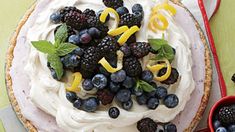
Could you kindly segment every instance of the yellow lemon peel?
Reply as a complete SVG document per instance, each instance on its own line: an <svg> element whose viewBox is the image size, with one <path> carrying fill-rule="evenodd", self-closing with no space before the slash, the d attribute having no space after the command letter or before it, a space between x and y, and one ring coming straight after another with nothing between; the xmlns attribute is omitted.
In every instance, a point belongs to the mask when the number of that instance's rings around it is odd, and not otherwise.
<svg viewBox="0 0 235 132"><path fill-rule="evenodd" d="M121 46L122 45L125 43L126 43L126 42L129 38L129 37L135 33L140 30L138 26L132 26L129 30L125 31L118 40L118 42Z"/></svg>
<svg viewBox="0 0 235 132"><path fill-rule="evenodd" d="M81 73L77 72L72 75L74 78L73 82L72 83L71 87L67 87L66 90L68 91L75 92L79 92L81 90L79 86L81 82L82 78L82 77Z"/></svg>
<svg viewBox="0 0 235 132"><path fill-rule="evenodd" d="M109 13L113 13L115 16L116 23L116 27L118 27L118 24L120 20L118 13L116 12L117 11L112 8L107 8L101 13L100 18L99 18L102 23L105 23L107 16L108 18Z"/></svg>
<svg viewBox="0 0 235 132"><path fill-rule="evenodd" d="M147 64L147 68L154 74L154 80L162 82L163 81L167 80L171 74L171 70L172 70L170 63L167 59L162 60L166 63L164 64L157 64L152 66L148 65ZM159 77L157 76L157 72L158 72L165 67L167 67L167 70L165 74Z"/></svg>
<svg viewBox="0 0 235 132"><path fill-rule="evenodd" d="M154 13L158 13L159 10L163 9L169 12L172 16L176 14L176 12L177 12L175 8L167 3L163 3L163 4L158 5L153 8L152 11Z"/></svg>
<svg viewBox="0 0 235 132"><path fill-rule="evenodd" d="M156 14L152 16L150 20L150 23L149 23L152 29L166 30L169 24L166 18L161 14ZM157 31L155 30L154 30L155 32Z"/></svg>
<svg viewBox="0 0 235 132"><path fill-rule="evenodd" d="M109 35L114 36L115 36L119 35L123 33L129 29L128 26L122 26L120 27L115 29L111 29L108 33Z"/></svg>
<svg viewBox="0 0 235 132"><path fill-rule="evenodd" d="M164 3L160 4L156 6L152 9L152 12L150 16L150 20L148 26L148 28L154 32L157 32L157 30L166 30L169 24L165 16L160 13L159 10L163 9L169 12L172 16L176 14L176 9L172 6L168 4L168 1L167 1Z"/></svg>
<svg viewBox="0 0 235 132"><path fill-rule="evenodd" d="M114 73L122 69L123 65L123 56L124 56L123 52L119 51L117 51L118 60L117 61L117 67L115 68L113 68L105 58L104 56L99 62L99 64L100 64L110 73Z"/></svg>

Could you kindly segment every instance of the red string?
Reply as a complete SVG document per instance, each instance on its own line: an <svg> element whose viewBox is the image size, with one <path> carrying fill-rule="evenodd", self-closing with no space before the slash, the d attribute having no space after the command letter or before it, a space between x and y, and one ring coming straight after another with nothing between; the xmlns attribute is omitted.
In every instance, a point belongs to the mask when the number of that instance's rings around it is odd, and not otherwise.
<svg viewBox="0 0 235 132"><path fill-rule="evenodd" d="M214 42L214 40L211 32L208 18L206 12L204 5L203 0L198 0L198 3L201 10L205 26L209 41L209 42L211 49L213 57L217 71L219 79L218 82L219 80L220 89L222 97L225 97L226 95L226 86L222 73L217 54L216 49ZM219 1L218 3L216 4L220 4L220 0ZM217 5L217 10L219 6Z"/></svg>

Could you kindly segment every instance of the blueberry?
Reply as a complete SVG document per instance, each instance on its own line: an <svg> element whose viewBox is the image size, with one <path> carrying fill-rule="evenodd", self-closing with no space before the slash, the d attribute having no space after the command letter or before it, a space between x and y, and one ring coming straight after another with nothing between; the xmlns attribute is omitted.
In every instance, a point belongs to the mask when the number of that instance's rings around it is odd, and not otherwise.
<svg viewBox="0 0 235 132"><path fill-rule="evenodd" d="M83 103L82 107L84 111L88 112L92 112L96 111L99 104L98 103L96 98L95 97L91 97L89 98L84 100Z"/></svg>
<svg viewBox="0 0 235 132"><path fill-rule="evenodd" d="M119 49L124 53L124 57L127 57L131 55L131 51L130 47L126 44L125 44Z"/></svg>
<svg viewBox="0 0 235 132"><path fill-rule="evenodd" d="M221 122L219 120L215 120L213 123L214 130L215 129L216 129L221 126Z"/></svg>
<svg viewBox="0 0 235 132"><path fill-rule="evenodd" d="M131 92L127 89L122 89L118 91L116 95L116 99L121 102L128 102L126 101L130 100L131 96Z"/></svg>
<svg viewBox="0 0 235 132"><path fill-rule="evenodd" d="M138 96L137 95L136 100L139 105L143 105L146 104L147 100L147 96L144 94L140 95L142 96Z"/></svg>
<svg viewBox="0 0 235 132"><path fill-rule="evenodd" d="M84 35L82 34L88 33L88 29L83 29L85 30L81 30L79 33L79 36Z"/></svg>
<svg viewBox="0 0 235 132"><path fill-rule="evenodd" d="M51 22L55 24L57 24L61 22L61 17L62 17L60 13L58 12L54 12L56 13L51 14L50 19Z"/></svg>
<svg viewBox="0 0 235 132"><path fill-rule="evenodd" d="M122 104L123 109L128 110L130 110L131 109L133 105L133 101L132 100L128 100L130 101L124 102Z"/></svg>
<svg viewBox="0 0 235 132"><path fill-rule="evenodd" d="M72 54L75 54L81 57L83 55L84 51L82 48L79 47L77 48L74 50L73 50Z"/></svg>
<svg viewBox="0 0 235 132"><path fill-rule="evenodd" d="M109 85L110 91L114 93L117 93L120 88L120 84L118 83L110 82Z"/></svg>
<svg viewBox="0 0 235 132"><path fill-rule="evenodd" d="M77 35L71 35L68 40L69 43L72 43L78 45L80 42L80 37Z"/></svg>
<svg viewBox="0 0 235 132"><path fill-rule="evenodd" d="M143 12L143 8L142 5L138 4L134 4L132 8L132 11L133 13L138 12Z"/></svg>
<svg viewBox="0 0 235 132"><path fill-rule="evenodd" d="M98 89L102 89L106 87L107 85L107 78L102 74L98 74L96 75L92 78L92 82L94 86Z"/></svg>
<svg viewBox="0 0 235 132"><path fill-rule="evenodd" d="M152 72L148 70L144 70L141 75L141 79L149 83L153 80L153 73Z"/></svg>
<svg viewBox="0 0 235 132"><path fill-rule="evenodd" d="M111 75L111 79L112 81L117 83L122 82L125 80L126 76L126 72L123 70L121 70L115 73L112 73Z"/></svg>
<svg viewBox="0 0 235 132"><path fill-rule="evenodd" d="M94 27L93 27L89 29L88 32L91 37L97 39L98 37L99 39L101 35L101 31Z"/></svg>
<svg viewBox="0 0 235 132"><path fill-rule="evenodd" d="M232 124L234 125L230 125L228 128L228 131L231 132L235 132L235 124Z"/></svg>
<svg viewBox="0 0 235 132"><path fill-rule="evenodd" d="M61 60L63 64L64 67L69 69L74 68L78 66L79 66L80 62L80 60L78 56L74 54L67 54L67 55L61 58Z"/></svg>
<svg viewBox="0 0 235 132"><path fill-rule="evenodd" d="M222 127L220 127L216 129L216 132L227 132L226 128Z"/></svg>
<svg viewBox="0 0 235 132"><path fill-rule="evenodd" d="M81 35L80 37L80 41L82 44L86 44L89 43L92 39L92 37L87 33L85 33Z"/></svg>
<svg viewBox="0 0 235 132"><path fill-rule="evenodd" d="M94 87L94 86L91 79L86 79L82 82L82 86L84 90L89 91L93 89Z"/></svg>
<svg viewBox="0 0 235 132"><path fill-rule="evenodd" d="M166 124L162 127L164 127L164 131L169 132L177 132L177 128L175 124L169 123L167 124Z"/></svg>
<svg viewBox="0 0 235 132"><path fill-rule="evenodd" d="M73 106L78 109L80 109L82 105L82 100L80 99L78 99L74 101Z"/></svg>
<svg viewBox="0 0 235 132"><path fill-rule="evenodd" d="M166 97L168 93L166 88L162 86L158 86L160 87L157 87L156 92L156 97L160 99L162 99Z"/></svg>
<svg viewBox="0 0 235 132"><path fill-rule="evenodd" d="M100 17L100 16L103 11L104 10L101 10L97 12L97 16ZM109 21L110 19L110 15L108 13L108 17L107 15L105 22Z"/></svg>
<svg viewBox="0 0 235 132"><path fill-rule="evenodd" d="M153 110L157 108L159 104L159 100L156 98L153 97L151 98L147 101L147 106L149 109L153 109Z"/></svg>
<svg viewBox="0 0 235 132"><path fill-rule="evenodd" d="M122 7L117 8L116 11L119 15L120 17L124 14L129 13L129 10L125 7L122 6Z"/></svg>
<svg viewBox="0 0 235 132"><path fill-rule="evenodd" d="M51 74L51 76L54 78L52 79L58 80L58 78L56 73L54 69L50 68Z"/></svg>
<svg viewBox="0 0 235 132"><path fill-rule="evenodd" d="M122 86L124 86L126 88L133 88L136 84L136 80L134 78L127 76L125 80L122 82Z"/></svg>
<svg viewBox="0 0 235 132"><path fill-rule="evenodd" d="M66 92L66 96L67 100L71 102L72 103L74 103L75 100L77 100L77 96L76 93L72 92Z"/></svg>
<svg viewBox="0 0 235 132"><path fill-rule="evenodd" d="M115 119L116 118L119 116L120 112L118 108L116 107L111 107L109 110L109 115L110 117Z"/></svg>
<svg viewBox="0 0 235 132"><path fill-rule="evenodd" d="M177 96L173 94L170 94L168 95L164 98L163 103L166 107L171 108L173 108L177 106L179 102L179 100Z"/></svg>
<svg viewBox="0 0 235 132"><path fill-rule="evenodd" d="M155 97L156 97L156 90L152 90L154 91L148 92L146 94L148 98Z"/></svg>
<svg viewBox="0 0 235 132"><path fill-rule="evenodd" d="M103 66L99 66L99 73L100 73L108 77L109 75L110 77L110 74Z"/></svg>
<svg viewBox="0 0 235 132"><path fill-rule="evenodd" d="M140 96L145 92L141 89L133 88L132 91L133 89L133 94L137 96Z"/></svg>

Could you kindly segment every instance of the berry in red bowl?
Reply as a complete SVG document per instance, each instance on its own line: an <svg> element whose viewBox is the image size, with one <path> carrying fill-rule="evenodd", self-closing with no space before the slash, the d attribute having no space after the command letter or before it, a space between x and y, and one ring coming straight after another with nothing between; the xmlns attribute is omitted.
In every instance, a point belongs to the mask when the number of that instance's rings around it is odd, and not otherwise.
<svg viewBox="0 0 235 132"><path fill-rule="evenodd" d="M235 132L235 96L228 96L221 99L211 108L208 119L208 126L211 132Z"/></svg>

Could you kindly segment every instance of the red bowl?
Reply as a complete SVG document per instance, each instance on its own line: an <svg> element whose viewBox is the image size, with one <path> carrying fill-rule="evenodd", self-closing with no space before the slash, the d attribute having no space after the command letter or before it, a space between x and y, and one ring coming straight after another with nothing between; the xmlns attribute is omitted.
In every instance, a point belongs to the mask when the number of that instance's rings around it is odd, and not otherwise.
<svg viewBox="0 0 235 132"><path fill-rule="evenodd" d="M228 97L224 97L219 100L219 101L214 104L209 113L208 121L208 125L210 132L214 132L213 123L213 116L217 109L221 106L223 106L231 104L235 104L235 96L226 96Z"/></svg>

